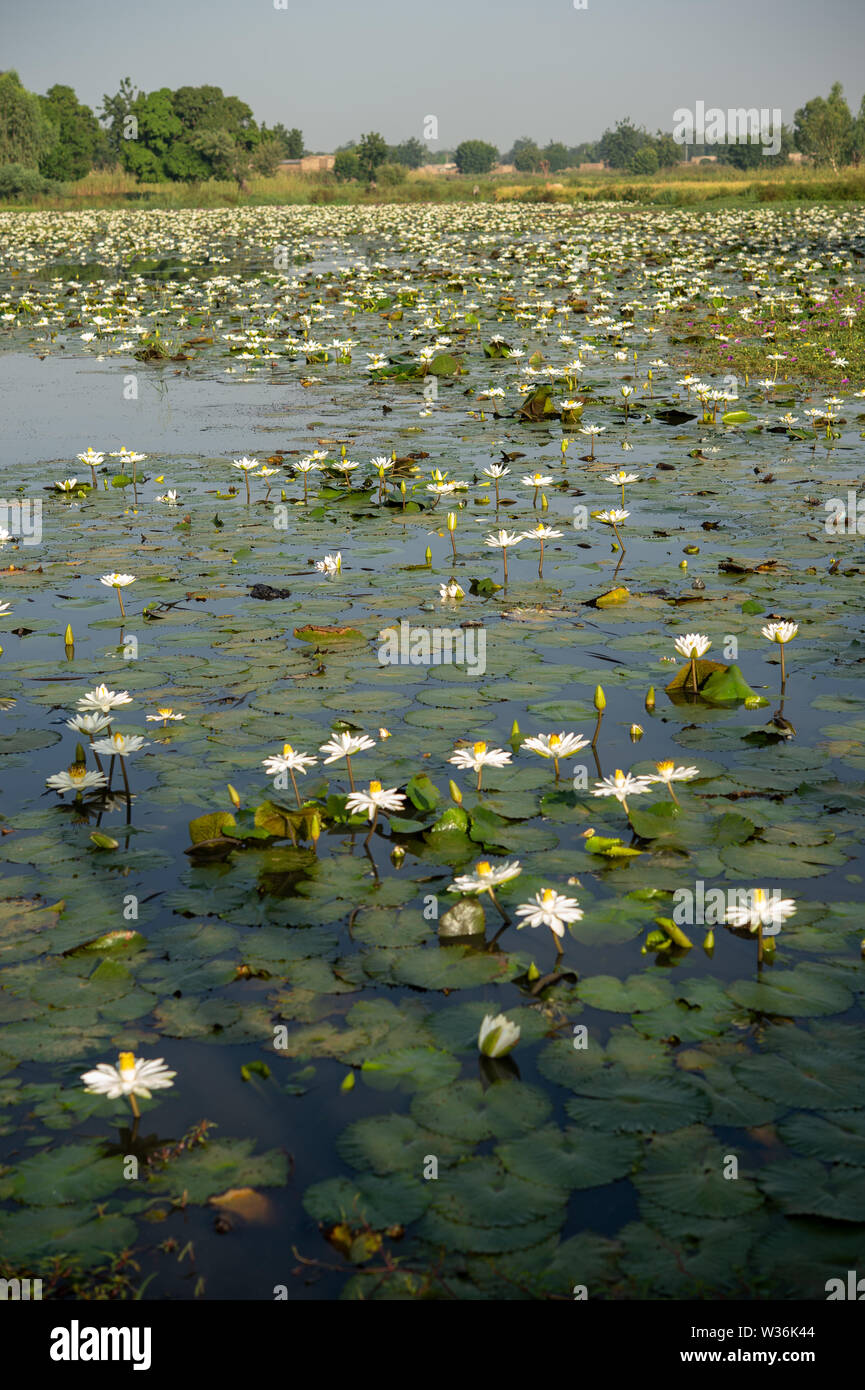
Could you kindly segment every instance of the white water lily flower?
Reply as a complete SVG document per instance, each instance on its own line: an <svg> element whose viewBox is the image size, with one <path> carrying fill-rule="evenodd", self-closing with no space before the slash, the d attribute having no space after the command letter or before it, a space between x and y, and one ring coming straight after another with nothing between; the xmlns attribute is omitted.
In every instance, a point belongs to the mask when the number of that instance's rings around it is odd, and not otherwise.
<svg viewBox="0 0 865 1390"><path fill-rule="evenodd" d="M512 761L512 755L511 751L494 748L489 748L485 742L479 741L474 744L471 749L457 749L448 761L462 769L470 769L474 771L480 771L486 765L497 767L503 767Z"/></svg>
<svg viewBox="0 0 865 1390"><path fill-rule="evenodd" d="M46 786L61 794L66 791L79 792L101 788L107 785L107 779L103 773L96 771L87 771L82 764L73 764L69 769L53 775L46 779Z"/></svg>
<svg viewBox="0 0 865 1390"><path fill-rule="evenodd" d="M609 475L605 475L605 480L616 485L620 485L634 483L640 480L640 475L629 473L624 470L619 470Z"/></svg>
<svg viewBox="0 0 865 1390"><path fill-rule="evenodd" d="M511 469L501 464L492 464L482 469L483 474L494 479L499 479L509 474Z"/></svg>
<svg viewBox="0 0 865 1390"><path fill-rule="evenodd" d="M603 523L614 527L622 523L630 514L629 510L622 509L606 509L598 511L592 513L593 518Z"/></svg>
<svg viewBox="0 0 865 1390"><path fill-rule="evenodd" d="M146 722L155 722L165 724L169 722L179 722L184 720L186 716L183 714L174 712L171 707L157 707L157 713L146 716Z"/></svg>
<svg viewBox="0 0 865 1390"><path fill-rule="evenodd" d="M746 927L752 932L761 927L763 935L776 935L780 931L782 923L796 913L796 900L782 898L775 894L768 894L762 889L756 889L745 895L748 901L737 903L727 909L725 920L731 925L739 927Z"/></svg>
<svg viewBox="0 0 865 1390"><path fill-rule="evenodd" d="M88 736L97 735L110 726L111 720L108 714L96 713L79 714L66 721L66 726L75 732L87 734Z"/></svg>
<svg viewBox="0 0 865 1390"><path fill-rule="evenodd" d="M513 1024L503 1013L495 1016L487 1014L482 1021L478 1037L478 1048L483 1055L493 1058L505 1056L517 1043L521 1035L520 1026Z"/></svg>
<svg viewBox="0 0 865 1390"><path fill-rule="evenodd" d="M234 467L245 472L249 472L259 467L259 460L245 456L242 459L232 461Z"/></svg>
<svg viewBox="0 0 865 1390"><path fill-rule="evenodd" d="M156 500L171 506L176 506L178 503L178 495L177 490L173 489L167 491L165 494L158 496Z"/></svg>
<svg viewBox="0 0 865 1390"><path fill-rule="evenodd" d="M604 797L613 796L622 804L627 814L627 797L645 793L650 790L651 785L648 779L644 777L636 777L630 774L625 774L621 769L617 769L613 776L604 778L596 782L591 794L596 797Z"/></svg>
<svg viewBox="0 0 865 1390"><path fill-rule="evenodd" d="M560 734L541 734L526 738L521 746L530 750L547 759L552 759L556 760L570 757L588 745L589 740L583 736L570 732L566 734L563 730Z"/></svg>
<svg viewBox="0 0 865 1390"><path fill-rule="evenodd" d="M150 744L140 735L125 735L117 732L109 737L93 743L92 746L95 752L113 756L127 757Z"/></svg>
<svg viewBox="0 0 865 1390"><path fill-rule="evenodd" d="M104 460L104 453L94 451L90 445L86 451L77 455L77 460L86 465L94 468L100 465Z"/></svg>
<svg viewBox="0 0 865 1390"><path fill-rule="evenodd" d="M68 493L74 491L77 486L77 478L73 478L60 481L55 481L54 486L59 491Z"/></svg>
<svg viewBox="0 0 865 1390"><path fill-rule="evenodd" d="M544 523L538 523L535 527L530 530L523 533L523 539L529 540L534 539L546 540L556 538L561 538L562 532Z"/></svg>
<svg viewBox="0 0 865 1390"><path fill-rule="evenodd" d="M4 616L8 614L12 611L12 604L8 602L2 602L0 605L0 615Z"/></svg>
<svg viewBox="0 0 865 1390"><path fill-rule="evenodd" d="M123 573L110 573L100 577L100 583L108 587L113 587L117 589L127 587L137 581L134 575Z"/></svg>
<svg viewBox="0 0 865 1390"><path fill-rule="evenodd" d="M711 640L705 635L697 633L690 633L676 639L674 644L677 652L684 657L695 660L702 657L712 644Z"/></svg>
<svg viewBox="0 0 865 1390"><path fill-rule="evenodd" d="M798 632L798 624L788 621L781 621L769 623L761 629L762 635L769 640L782 645L792 640Z"/></svg>
<svg viewBox="0 0 865 1390"><path fill-rule="evenodd" d="M507 548L516 546L522 538L520 534L502 529L497 532L490 533L485 539L485 545L492 548Z"/></svg>
<svg viewBox="0 0 865 1390"><path fill-rule="evenodd" d="M553 477L544 475L539 472L525 476L521 479L522 485L536 489L550 484L553 482Z"/></svg>
<svg viewBox="0 0 865 1390"><path fill-rule="evenodd" d="M176 1073L167 1068L162 1058L149 1060L136 1059L133 1053L120 1053L116 1068L106 1063L99 1063L96 1068L81 1075L86 1090L92 1094L101 1094L112 1100L125 1096L141 1096L150 1100L152 1091L171 1087Z"/></svg>
<svg viewBox="0 0 865 1390"><path fill-rule="evenodd" d="M440 601L458 600L464 598L465 594L463 589L455 579L451 578L447 583L439 586Z"/></svg>
<svg viewBox="0 0 865 1390"><path fill-rule="evenodd" d="M323 559L315 563L315 568L317 572L324 573L331 577L341 572L342 563L341 558L341 551L334 554L326 554Z"/></svg>
<svg viewBox="0 0 865 1390"><path fill-rule="evenodd" d="M479 861L475 867L475 872L457 876L446 891L467 894L480 894L489 892L497 886L518 876L521 872L520 861L507 861L496 869L488 861Z"/></svg>
<svg viewBox="0 0 865 1390"><path fill-rule="evenodd" d="M317 765L318 759L311 755L295 751L291 745L286 742L281 754L271 756L261 761L269 776L289 771L299 772L305 775L309 767Z"/></svg>
<svg viewBox="0 0 865 1390"><path fill-rule="evenodd" d="M123 445L120 450L111 452L110 457L119 459L124 463L135 463L144 461L149 457L145 454L128 450Z"/></svg>
<svg viewBox="0 0 865 1390"><path fill-rule="evenodd" d="M656 773L647 775L647 780L653 783L657 781L668 786L674 781L688 781L699 776L699 768L695 766L676 766L673 760L655 763Z"/></svg>
<svg viewBox="0 0 865 1390"><path fill-rule="evenodd" d="M385 789L379 781L370 781L367 792L351 792L347 798L346 809L351 813L362 812L366 814L370 821L374 820L379 810L396 811L403 809L407 797L393 788Z"/></svg>
<svg viewBox="0 0 865 1390"><path fill-rule="evenodd" d="M584 914L576 899L561 895L551 889L544 889L534 895L532 899L516 908L516 915L524 920L517 927L525 925L533 927L546 926L559 938L564 936L565 924L582 920Z"/></svg>
<svg viewBox="0 0 865 1390"><path fill-rule="evenodd" d="M78 709L84 711L91 710L108 714L114 708L132 703L132 698L127 691L116 692L108 689L105 684L101 684L92 691L87 693L77 701Z"/></svg>
<svg viewBox="0 0 865 1390"><path fill-rule="evenodd" d="M375 741L365 735L354 735L345 732L334 735L329 741L320 746L320 751L329 754L324 760L325 765L335 762L344 757L350 757L361 751L367 751L375 746Z"/></svg>

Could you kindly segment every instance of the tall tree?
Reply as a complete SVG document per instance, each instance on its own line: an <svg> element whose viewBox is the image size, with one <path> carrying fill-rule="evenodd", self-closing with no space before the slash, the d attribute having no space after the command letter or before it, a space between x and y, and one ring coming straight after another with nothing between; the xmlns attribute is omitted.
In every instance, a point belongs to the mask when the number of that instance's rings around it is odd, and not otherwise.
<svg viewBox="0 0 865 1390"><path fill-rule="evenodd" d="M124 141L130 138L130 119L135 101L138 94L131 80L128 76L121 79L118 91L114 95L104 94L102 106L97 113L104 126L109 149L115 160L121 163Z"/></svg>
<svg viewBox="0 0 865 1390"><path fill-rule="evenodd" d="M643 128L636 127L627 116L618 122L615 129L607 129L603 134L599 143L600 158L616 170L629 168L632 160L638 149L651 142L651 138Z"/></svg>
<svg viewBox="0 0 865 1390"><path fill-rule="evenodd" d="M569 167L571 163L570 151L562 142L550 141L543 149L541 153L546 161L551 172L557 172Z"/></svg>
<svg viewBox="0 0 865 1390"><path fill-rule="evenodd" d="M461 143L457 148L454 157L460 174L483 174L489 172L498 159L499 155L498 149L490 143L480 140L469 140Z"/></svg>
<svg viewBox="0 0 865 1390"><path fill-rule="evenodd" d="M60 180L75 180L84 177L93 167L101 133L97 120L90 108L78 101L72 87L56 84L40 99L45 116L57 130L57 141L39 159L40 172L48 178Z"/></svg>
<svg viewBox="0 0 865 1390"><path fill-rule="evenodd" d="M25 89L15 71L10 70L0 74L0 164L18 164L28 168L37 168L41 159L56 142L58 135L58 128L45 111L43 99Z"/></svg>
<svg viewBox="0 0 865 1390"><path fill-rule="evenodd" d="M304 151L304 140L302 131L299 128L295 127L287 131L285 138L285 158L290 159L299 159L303 157Z"/></svg>
<svg viewBox="0 0 865 1390"><path fill-rule="evenodd" d="M377 167L386 161L388 154L388 147L382 136L376 132L371 132L362 136L356 152L361 169L369 181L373 180Z"/></svg>
<svg viewBox="0 0 865 1390"><path fill-rule="evenodd" d="M854 141L854 122L843 93L842 83L836 81L830 90L828 98L816 97L795 112L795 136L797 148L812 158L817 165L829 164L834 172L852 157Z"/></svg>
<svg viewBox="0 0 865 1390"><path fill-rule="evenodd" d="M412 137L391 148L389 155L392 161L407 168L415 169L420 167L426 162L427 152L422 143L416 137Z"/></svg>
<svg viewBox="0 0 865 1390"><path fill-rule="evenodd" d="M533 141L521 141L512 161L520 172L535 172L541 168L544 158L537 144Z"/></svg>

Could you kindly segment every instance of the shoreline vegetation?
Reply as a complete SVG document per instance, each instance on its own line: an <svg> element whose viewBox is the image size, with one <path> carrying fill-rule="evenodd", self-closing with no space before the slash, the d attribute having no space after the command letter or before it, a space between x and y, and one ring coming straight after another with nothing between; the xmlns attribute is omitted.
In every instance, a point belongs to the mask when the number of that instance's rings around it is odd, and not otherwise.
<svg viewBox="0 0 865 1390"><path fill-rule="evenodd" d="M370 185L362 181L338 182L331 173L293 172L250 178L245 191L239 191L235 181L211 179L196 184L142 182L123 170L99 170L64 186L61 192L0 199L1 209L19 211L54 211L306 205L363 206L386 204L468 202L588 203L607 202L668 207L730 207L780 203L865 202L865 169L854 167L833 172L826 168L795 165L755 169L680 164L671 169L643 175L616 170L585 173L480 175L447 173L432 176L421 171L409 171L402 183Z"/></svg>

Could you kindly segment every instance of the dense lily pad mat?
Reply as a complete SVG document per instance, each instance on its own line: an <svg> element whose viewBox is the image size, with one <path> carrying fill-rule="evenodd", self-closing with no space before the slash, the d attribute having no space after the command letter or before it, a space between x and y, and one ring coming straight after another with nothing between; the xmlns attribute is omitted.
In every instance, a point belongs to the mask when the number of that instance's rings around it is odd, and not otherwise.
<svg viewBox="0 0 865 1390"><path fill-rule="evenodd" d="M862 474L863 385L834 352L831 388L803 380L788 346L796 322L812 351L827 298L836 323L862 300L863 212L632 212L556 208L245 209L194 213L0 214L0 362L19 383L20 441L4 440L1 578L0 1271L43 1276L57 1295L267 1298L308 1278L323 1295L357 1298L816 1298L862 1254L865 1155L862 914L865 738L863 563L854 496ZM174 1084L131 1106L84 1090L81 1074L128 1053L166 1060ZM112 729L147 741L112 766L69 721L100 684L130 697L111 710ZM724 919L736 893L759 888L796 904L759 962L756 935ZM745 307L766 349L758 378L725 373L717 309ZM515 914L547 889L580 903L560 941ZM504 1013L520 1037L507 1057L478 1054L484 1017ZM454 880L517 862L493 898L461 896ZM81 765L112 783L58 796L44 780ZM346 801L351 781L396 795L373 816ZM62 435L28 431L55 389ZM346 761L321 746L344 735L370 740ZM719 367L708 379L688 367L710 344ZM173 281L146 269L169 256L182 270ZM779 644L771 624L798 629Z"/></svg>

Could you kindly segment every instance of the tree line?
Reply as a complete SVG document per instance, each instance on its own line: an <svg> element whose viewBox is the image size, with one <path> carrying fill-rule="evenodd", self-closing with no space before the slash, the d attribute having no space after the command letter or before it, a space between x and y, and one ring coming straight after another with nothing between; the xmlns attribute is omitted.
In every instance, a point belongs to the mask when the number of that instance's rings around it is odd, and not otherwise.
<svg viewBox="0 0 865 1390"><path fill-rule="evenodd" d="M43 97L25 89L15 71L0 72L0 194L40 192L80 178L94 169L119 167L144 182L198 182L213 178L234 180L242 190L251 174L272 175L281 161L302 157L305 148L301 129L256 122L251 108L238 97L225 95L219 86L188 86L144 92L125 77L114 94L105 94L97 112L78 100L72 87L56 83ZM626 117L604 132L599 140L571 146L551 139L544 147L528 136L519 137L504 155L490 142L469 138L452 150L431 151L415 136L391 146L378 131L367 133L335 151L335 179L397 184L422 164L454 162L462 175L484 175L501 161L524 173L556 173L583 163L602 162L615 170L648 175L674 166L690 153L702 152L702 147L686 147L662 130L652 134ZM782 126L778 155L765 157L760 143L728 143L707 147L719 160L738 167L760 167L785 160L793 149L834 170L865 161L865 96L855 118L837 82L826 97L815 97L796 111L792 126Z"/></svg>
<svg viewBox="0 0 865 1390"><path fill-rule="evenodd" d="M121 80L117 93L105 95L97 114L79 100L71 87L57 83L43 97L25 89L15 71L0 72L0 192L15 191L16 181L24 192L36 192L83 177L94 169L119 167L145 182L176 181L194 183L212 178L233 179L242 187L252 173L272 174L283 159L300 158L305 151L302 130L256 123L251 107L235 96L226 96L218 86L164 88L147 93L136 89L128 77Z"/></svg>

